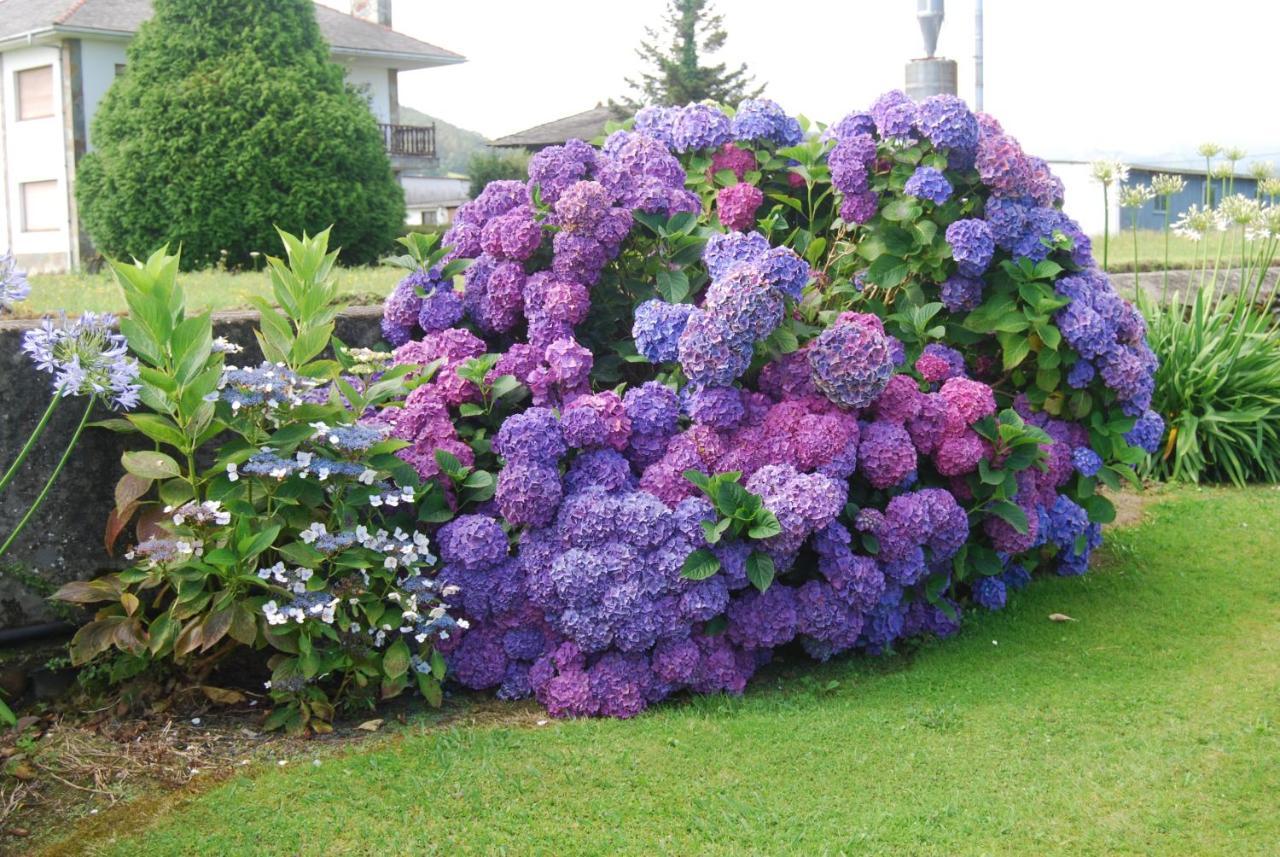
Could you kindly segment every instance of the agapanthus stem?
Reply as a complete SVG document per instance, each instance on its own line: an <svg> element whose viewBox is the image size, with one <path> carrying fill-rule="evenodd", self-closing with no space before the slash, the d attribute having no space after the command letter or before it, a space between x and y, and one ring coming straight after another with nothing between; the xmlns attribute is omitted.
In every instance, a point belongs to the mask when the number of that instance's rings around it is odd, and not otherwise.
<svg viewBox="0 0 1280 857"><path fill-rule="evenodd" d="M1165 301L1167 296L1169 277L1170 228L1169 220L1170 216L1171 195L1165 196L1166 206L1164 214L1164 268L1161 299L1162 305Z"/></svg>
<svg viewBox="0 0 1280 857"><path fill-rule="evenodd" d="M1135 209L1132 216L1133 249L1134 263L1135 296L1141 291L1139 271L1138 233L1137 210Z"/></svg>
<svg viewBox="0 0 1280 857"><path fill-rule="evenodd" d="M1104 210L1103 263L1103 272L1108 271L1109 230L1109 213L1108 186L1105 182L1103 186Z"/></svg>
<svg viewBox="0 0 1280 857"><path fill-rule="evenodd" d="M0 480L0 493L13 479L46 427L56 406L62 397L56 393L51 399L49 404L37 425L16 458Z"/></svg>
<svg viewBox="0 0 1280 857"><path fill-rule="evenodd" d="M81 419L67 446L57 464L46 481L41 491L10 535L0 547L0 556L4 555L42 504L70 457L81 435L98 400L98 395L90 397Z"/></svg>

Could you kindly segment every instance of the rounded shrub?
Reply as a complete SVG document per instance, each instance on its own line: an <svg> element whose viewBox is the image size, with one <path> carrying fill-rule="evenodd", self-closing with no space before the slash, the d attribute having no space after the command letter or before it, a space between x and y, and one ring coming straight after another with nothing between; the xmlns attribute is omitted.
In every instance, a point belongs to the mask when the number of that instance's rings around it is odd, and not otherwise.
<svg viewBox="0 0 1280 857"><path fill-rule="evenodd" d="M344 83L342 68L331 62L309 0L155 0L155 13L130 44L126 69L108 91L91 128L94 146L78 167L77 194L85 226L99 250L113 257L145 256L162 243L182 247L182 263L190 269L221 263L243 267L251 263L250 252L277 244L276 229L317 232L332 224L331 238L348 264L370 263L390 247L403 220L403 194L392 173L376 121L362 97Z"/></svg>
<svg viewBox="0 0 1280 857"><path fill-rule="evenodd" d="M1098 485L1118 486L1161 438L1160 418L1149 410L1155 364L1141 318L1095 266L1087 237L1061 210L1062 185L993 120L944 95L916 103L895 91L830 127L810 127L770 102L646 109L596 147L576 140L533 156L529 181L495 181L463 208L444 240L458 282L433 269L410 276L389 303L383 325L398 361L433 367L404 406L365 417L411 444L399 454L446 490L449 506L422 513L456 518L441 531L442 581L471 629L443 645L457 680L511 698L533 695L555 716L629 716L676 692L738 692L778 646L797 645L819 660L849 651L886 652L912 636L953 634L967 609L999 609L1037 573L1081 574L1114 511ZM473 468L497 471L495 501L467 493ZM442 301L460 302L462 321L443 328L433 307Z"/></svg>

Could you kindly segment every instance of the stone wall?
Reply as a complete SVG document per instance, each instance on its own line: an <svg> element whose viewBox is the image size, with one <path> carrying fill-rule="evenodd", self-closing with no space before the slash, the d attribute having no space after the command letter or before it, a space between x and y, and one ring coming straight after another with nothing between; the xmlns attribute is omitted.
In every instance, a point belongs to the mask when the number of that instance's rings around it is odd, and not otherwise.
<svg viewBox="0 0 1280 857"><path fill-rule="evenodd" d="M131 532L122 535L115 558L104 549L104 525L113 506L113 489L121 474L120 455L129 448L145 448L146 440L101 429L89 429L83 434L80 443L41 508L0 564L0 629L44 622L54 618L43 596L21 578L34 575L45 589L73 579L92 577L105 570L120 567ZM23 334L39 321L0 321L0 473L13 461L48 404L51 376L37 371L20 349ZM84 410L85 400L73 398L61 402L42 438L15 480L0 497L0 540L7 537L38 492L61 455ZM358 307L348 311L338 318L335 336L351 347L370 347L380 342L381 307ZM213 332L246 348L234 361L246 365L262 360L254 335L257 312L216 313ZM107 418L112 414L104 408L94 418Z"/></svg>

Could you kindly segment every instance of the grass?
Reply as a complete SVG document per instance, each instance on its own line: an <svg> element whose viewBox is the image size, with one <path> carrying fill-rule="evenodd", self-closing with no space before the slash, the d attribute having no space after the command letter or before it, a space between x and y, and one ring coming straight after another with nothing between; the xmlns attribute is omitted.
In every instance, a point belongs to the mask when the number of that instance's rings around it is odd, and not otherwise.
<svg viewBox="0 0 1280 857"><path fill-rule="evenodd" d="M31 298L15 307L17 316L37 317L64 309L77 312L83 310L120 313L126 309L119 287L108 272L95 274L80 273L31 275ZM271 298L270 277L263 271L238 273L216 270L203 270L180 275L180 281L187 287L188 307L196 309L230 310L251 308L249 298L256 295ZM342 295L354 303L379 303L403 276L402 269L386 266L338 268L336 274Z"/></svg>
<svg viewBox="0 0 1280 857"><path fill-rule="evenodd" d="M1163 230L1147 230L1139 229L1137 234L1138 268L1142 271L1158 271L1164 269L1165 253L1165 236ZM1134 233L1127 227L1111 236L1108 251L1108 272L1132 272L1134 268ZM1202 264L1204 249L1203 244L1171 234L1169 238L1169 269L1197 268ZM1094 255L1101 267L1103 240L1101 235L1091 237ZM1216 250L1216 241L1212 247Z"/></svg>
<svg viewBox="0 0 1280 857"><path fill-rule="evenodd" d="M742 698L704 697L662 706L631 721L536 722L543 716L532 706L507 706L503 720L434 725L424 721L350 751L239 775L207 791L109 812L54 853L131 854L744 854L1045 854L1258 855L1280 853L1280 634L1279 489L1174 490L1137 526L1114 531L1093 572L1085 578L1040 580L1002 612L974 616L957 638L884 659L850 658L817 667L797 660L769 667ZM1076 621L1051 623L1050 613L1066 613Z"/></svg>
<svg viewBox="0 0 1280 857"><path fill-rule="evenodd" d="M106 272L95 274L79 273L34 275L30 277L32 287L30 300L15 307L18 317L37 317L62 310L123 313L125 305L113 278ZM236 273L214 269L183 274L190 305L197 309L229 310L250 308L248 297L258 295L271 298L269 277L262 271ZM378 303L386 296L403 275L398 268L387 267L339 268L337 274L342 292L354 303ZM1162 269L1164 257L1163 231L1142 230L1138 232L1139 265L1142 271ZM1126 231L1111 237L1109 271L1133 271L1133 234ZM1196 243L1173 236L1170 245L1170 268L1190 268L1196 265ZM1102 236L1092 238L1096 257L1101 260Z"/></svg>

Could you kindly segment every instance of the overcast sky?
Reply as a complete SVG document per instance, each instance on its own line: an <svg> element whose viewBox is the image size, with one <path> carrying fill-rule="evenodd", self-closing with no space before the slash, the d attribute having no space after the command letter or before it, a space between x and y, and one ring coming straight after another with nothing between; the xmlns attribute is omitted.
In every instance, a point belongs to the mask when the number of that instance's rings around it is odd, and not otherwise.
<svg viewBox="0 0 1280 857"><path fill-rule="evenodd" d="M1112 153L1135 161L1196 162L1195 147L1205 140L1237 145L1280 166L1280 116L1275 107L1280 74L1275 57L1280 38L1280 4L1272 0L1057 0L987 0L985 7L985 107L1032 152L1050 158L1083 158ZM448 3L437 0L394 0L394 28L468 57L463 65L401 73L400 103L493 137L581 111L626 91L624 79L641 69L634 52L647 27L659 24L666 0L470 0ZM913 0L810 0L804 3L717 0L730 37L719 57L731 63L746 61L772 97L790 111L828 122L868 105L883 90L902 87L904 62L923 53ZM959 61L960 95L973 102L974 0L950 0L937 54ZM347 0L321 0L344 9Z"/></svg>

